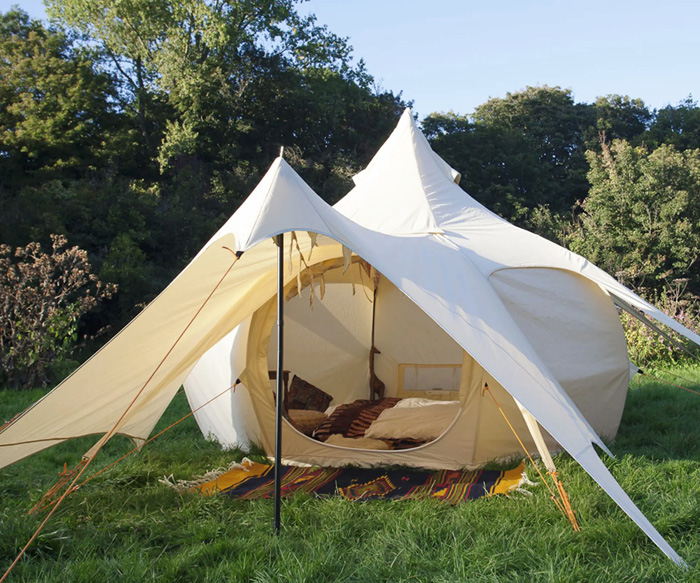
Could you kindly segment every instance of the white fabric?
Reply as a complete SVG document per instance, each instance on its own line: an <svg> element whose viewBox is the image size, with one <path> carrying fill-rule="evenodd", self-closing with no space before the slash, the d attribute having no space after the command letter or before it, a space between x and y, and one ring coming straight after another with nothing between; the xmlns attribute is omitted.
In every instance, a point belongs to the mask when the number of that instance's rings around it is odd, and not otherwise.
<svg viewBox="0 0 700 583"><path fill-rule="evenodd" d="M455 420L459 412L459 403L454 403L441 406L427 405L421 407L414 406L398 408L394 407L384 410L365 432L365 437L379 439L401 439L434 440L444 433ZM429 406L429 412L424 408Z"/></svg>
<svg viewBox="0 0 700 583"><path fill-rule="evenodd" d="M394 407L396 409L408 408L423 407L438 405L453 405L451 406L459 405L459 401L446 401L423 398L406 398L399 401Z"/></svg>
<svg viewBox="0 0 700 583"><path fill-rule="evenodd" d="M400 364L428 363L449 365L462 363L462 348L432 319L403 293L401 289L383 276L378 286L375 332L375 344L382 353L375 357L375 372L386 385L386 396L402 396L401 390L418 388L416 386L398 387L398 373ZM439 385L421 385L423 391ZM411 376L411 370L407 369L406 373Z"/></svg>
<svg viewBox="0 0 700 583"><path fill-rule="evenodd" d="M372 304L367 298L371 296L372 291L359 289L359 282L354 295L350 284L330 283L336 279L343 280L342 267L334 273L326 273L325 297L322 301L317 290L313 304L309 303L308 288L285 304L285 337L289 339L285 346L285 368L301 378L343 402L365 398L369 379L367 357L370 347L372 310ZM277 335L271 334L267 364L270 370L276 370ZM353 265L344 276L349 281L360 280L357 275L358 265Z"/></svg>
<svg viewBox="0 0 700 583"><path fill-rule="evenodd" d="M629 380L629 367L626 343L620 320L613 305L606 293L601 293L597 285L572 272L546 268L518 268L495 271L488 279L519 327L525 334L542 360L598 434L612 440L616 434L624 406Z"/></svg>

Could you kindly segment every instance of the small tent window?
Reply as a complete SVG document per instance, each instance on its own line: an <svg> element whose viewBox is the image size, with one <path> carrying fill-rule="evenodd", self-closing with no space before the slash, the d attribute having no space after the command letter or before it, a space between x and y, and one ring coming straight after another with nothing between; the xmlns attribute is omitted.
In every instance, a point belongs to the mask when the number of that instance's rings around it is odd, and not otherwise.
<svg viewBox="0 0 700 583"><path fill-rule="evenodd" d="M401 363L398 368L398 397L424 397L443 400L457 400L459 394L462 368L460 364L417 364Z"/></svg>

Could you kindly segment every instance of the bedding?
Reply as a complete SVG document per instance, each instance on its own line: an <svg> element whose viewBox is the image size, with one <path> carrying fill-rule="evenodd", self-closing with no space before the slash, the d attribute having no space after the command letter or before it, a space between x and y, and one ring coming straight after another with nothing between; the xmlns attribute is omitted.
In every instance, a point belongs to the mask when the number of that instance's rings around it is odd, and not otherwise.
<svg viewBox="0 0 700 583"><path fill-rule="evenodd" d="M430 406L453 405L458 405L460 401L447 401L424 398L403 398L394 406L397 408L409 408Z"/></svg>
<svg viewBox="0 0 700 583"><path fill-rule="evenodd" d="M391 449L391 444L384 440L372 439L364 437L348 438L338 434L331 434L324 443L332 445L362 449L381 450L387 450Z"/></svg>
<svg viewBox="0 0 700 583"><path fill-rule="evenodd" d="M308 436L312 436L313 432L328 418L324 413L313 410L291 409L286 413L291 424L300 432Z"/></svg>
<svg viewBox="0 0 700 583"><path fill-rule="evenodd" d="M377 400L358 400L328 408L325 412L328 418L319 425L313 433L314 438L331 444L367 449L375 449L365 445L380 441L387 444L390 449L405 449L419 446L440 436L451 424L459 412L459 401L442 401L418 398L401 399L397 398L384 398Z"/></svg>
<svg viewBox="0 0 700 583"><path fill-rule="evenodd" d="M321 441L326 441L331 434L339 434L348 438L363 437L366 430L383 410L393 407L401 399L395 398L386 398L374 401L363 399L337 406L329 418L318 427L314 433L314 437Z"/></svg>
<svg viewBox="0 0 700 583"><path fill-rule="evenodd" d="M431 441L440 436L451 424L459 412L459 402L450 404L433 404L421 406L396 407L383 411L365 432L365 437L375 439L401 439L408 437L416 440Z"/></svg>

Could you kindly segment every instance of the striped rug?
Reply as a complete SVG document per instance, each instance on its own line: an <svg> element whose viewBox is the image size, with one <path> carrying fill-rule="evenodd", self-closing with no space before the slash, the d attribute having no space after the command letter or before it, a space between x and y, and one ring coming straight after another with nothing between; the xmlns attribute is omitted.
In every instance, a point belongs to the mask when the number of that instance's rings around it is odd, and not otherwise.
<svg viewBox="0 0 700 583"><path fill-rule="evenodd" d="M402 469L362 468L303 468L283 465L282 496L286 497L298 492L319 496L338 495L345 499L353 501L382 498L393 499L437 499L453 504L464 501L499 494L505 494L519 486L523 479L524 461L519 467L507 471L487 470L465 471L442 470L434 472ZM207 495L222 494L230 497L249 500L274 497L274 466L244 460L243 464L228 471L212 480L189 489Z"/></svg>

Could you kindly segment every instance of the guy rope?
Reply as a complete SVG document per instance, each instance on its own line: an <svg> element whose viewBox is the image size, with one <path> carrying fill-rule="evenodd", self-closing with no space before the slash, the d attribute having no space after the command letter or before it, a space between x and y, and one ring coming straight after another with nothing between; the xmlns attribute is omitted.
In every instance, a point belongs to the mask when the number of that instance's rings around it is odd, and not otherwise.
<svg viewBox="0 0 700 583"><path fill-rule="evenodd" d="M550 476L557 490L559 497L557 496L548 483L538 466L533 459L505 413L489 388L486 382L482 391L482 397L487 391L488 393L514 435L531 463L538 473L542 481L550 492L551 498L559 509L570 521L574 531L580 532L580 528L563 485L558 476L557 471L551 471L547 472Z"/></svg>
<svg viewBox="0 0 700 583"><path fill-rule="evenodd" d="M225 246L224 249L232 253L234 258L229 266L164 356L110 430L86 453L80 463L72 470L66 474L62 474L58 482L50 491L58 492L69 480L69 485L53 506L47 515L26 544L0 579L0 583L4 582L10 573L45 526L69 493L74 492L76 484L95 458L106 442L115 435L119 426L129 412L186 333L236 264L242 253L235 253Z"/></svg>

